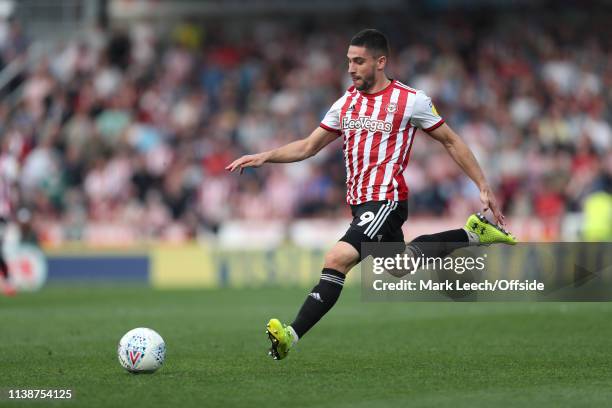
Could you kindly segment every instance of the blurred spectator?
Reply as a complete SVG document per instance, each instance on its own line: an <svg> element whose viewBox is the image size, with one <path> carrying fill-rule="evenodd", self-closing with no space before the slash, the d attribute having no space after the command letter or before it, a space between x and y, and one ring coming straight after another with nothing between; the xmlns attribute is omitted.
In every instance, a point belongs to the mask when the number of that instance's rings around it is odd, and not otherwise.
<svg viewBox="0 0 612 408"><path fill-rule="evenodd" d="M235 219L291 219L297 217L334 217L345 215L343 161L339 142L307 162L290 165L265 166L240 177L226 174L222 168L236 156L272 148L307 135L347 85L344 58L348 41L359 27L339 21L333 26L311 22L309 30L296 30L290 24L263 22L249 26L203 27L194 20L178 25L168 40L161 38L150 21L138 21L126 32L107 32L93 26L83 38L74 39L26 72L21 102L13 109L0 102L3 145L20 163L21 204L32 212L32 226L59 223L68 238L80 239L88 223L128 223L144 238L193 236L199 228L214 233L223 222ZM426 22L429 29L405 25L402 15L384 17L394 52L388 74L425 91L436 101L439 111L471 146L503 203L507 216L534 215L554 225L565 212L603 206L595 192L609 185L612 139L611 119L612 55L609 48L610 24L594 15L589 29L570 13L549 18L546 14L517 18L513 15L490 16L488 25L466 16L449 16ZM410 215L459 215L479 207L479 193L438 145L418 132L405 177L410 187ZM0 26L0 56L4 65L24 54L29 44L17 22L3 22Z"/></svg>

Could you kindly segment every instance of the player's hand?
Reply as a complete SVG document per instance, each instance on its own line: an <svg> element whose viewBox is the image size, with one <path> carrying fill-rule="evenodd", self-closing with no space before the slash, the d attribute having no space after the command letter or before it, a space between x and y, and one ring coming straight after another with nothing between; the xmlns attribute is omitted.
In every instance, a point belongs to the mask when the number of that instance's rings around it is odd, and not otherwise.
<svg viewBox="0 0 612 408"><path fill-rule="evenodd" d="M496 198L488 185L480 190L480 199L484 207L484 212L490 209L496 222L503 227L505 227L505 218L498 206Z"/></svg>
<svg viewBox="0 0 612 408"><path fill-rule="evenodd" d="M231 172L235 171L236 169L240 169L240 174L242 174L244 168L251 167L259 167L265 163L267 158L267 153L257 153L259 154L247 155L243 156L237 159L230 164L225 169Z"/></svg>

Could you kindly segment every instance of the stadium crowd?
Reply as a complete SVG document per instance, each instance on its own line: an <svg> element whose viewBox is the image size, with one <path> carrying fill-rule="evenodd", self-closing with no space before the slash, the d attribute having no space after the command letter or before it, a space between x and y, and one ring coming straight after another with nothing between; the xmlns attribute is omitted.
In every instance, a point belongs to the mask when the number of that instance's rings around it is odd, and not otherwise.
<svg viewBox="0 0 612 408"><path fill-rule="evenodd" d="M345 173L340 140L310 160L296 164L266 166L238 177L223 170L238 155L268 149L310 134L330 106L349 85L345 57L348 40L361 26L350 24L284 24L277 21L232 27L183 23L164 36L147 22L135 23L125 30L91 29L79 37L56 46L18 79L18 98L3 97L0 103L0 129L3 161L11 162L21 205L30 209L41 232L47 224L60 225L67 239L80 239L87 223L131 225L143 237L194 236L200 231L214 232L224 221L237 219L288 220L304 217L334 217L348 215L344 200ZM389 73L411 86L427 91L441 114L475 152L509 216L534 216L553 220L570 211L581 211L584 199L592 192L612 188L612 58L610 25L595 18L587 21L578 16L499 16L486 22L473 18L447 16L413 25L389 18L380 27L389 34L393 53ZM439 146L419 132L405 176L411 191L410 215L464 215L478 206L478 192ZM14 23L0 31L1 65L25 56L30 42Z"/></svg>

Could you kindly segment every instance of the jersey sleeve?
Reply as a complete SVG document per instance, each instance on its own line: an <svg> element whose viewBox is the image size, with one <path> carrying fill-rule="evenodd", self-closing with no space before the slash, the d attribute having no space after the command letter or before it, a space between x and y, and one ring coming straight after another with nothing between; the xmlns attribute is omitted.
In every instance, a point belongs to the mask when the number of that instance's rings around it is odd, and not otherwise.
<svg viewBox="0 0 612 408"><path fill-rule="evenodd" d="M336 134L341 134L340 118L342 107L347 98L349 94L348 92L339 99L334 103L325 115L319 126L324 129L328 131L338 133Z"/></svg>
<svg viewBox="0 0 612 408"><path fill-rule="evenodd" d="M425 131L431 131L437 128L443 124L444 120L438 113L429 96L419 90L416 94L416 99L412 115L410 121L412 125Z"/></svg>

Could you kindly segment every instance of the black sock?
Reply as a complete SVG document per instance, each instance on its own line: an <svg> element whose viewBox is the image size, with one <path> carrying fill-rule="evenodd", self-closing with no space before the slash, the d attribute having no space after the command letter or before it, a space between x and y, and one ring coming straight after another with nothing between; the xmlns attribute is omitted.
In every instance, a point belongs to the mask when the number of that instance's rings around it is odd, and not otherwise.
<svg viewBox="0 0 612 408"><path fill-rule="evenodd" d="M407 245L418 250L416 252L417 257L422 254L426 257L444 257L450 254L456 249L469 246L469 239L467 233L464 229L455 229L429 235L423 235L416 238Z"/></svg>
<svg viewBox="0 0 612 408"><path fill-rule="evenodd" d="M318 322L334 305L339 297L344 283L345 275L333 269L323 268L319 283L313 288L300 309L294 321L290 326L294 329L298 336L300 338Z"/></svg>

